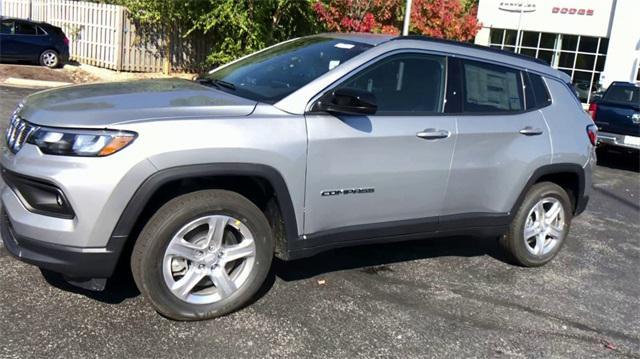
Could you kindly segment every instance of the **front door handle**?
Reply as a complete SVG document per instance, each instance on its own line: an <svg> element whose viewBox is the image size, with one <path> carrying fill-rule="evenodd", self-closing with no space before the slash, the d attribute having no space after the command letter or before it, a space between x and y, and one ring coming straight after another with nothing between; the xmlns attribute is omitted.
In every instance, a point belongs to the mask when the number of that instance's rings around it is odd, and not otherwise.
<svg viewBox="0 0 640 359"><path fill-rule="evenodd" d="M527 136L532 136L541 135L543 132L543 130L538 128L534 128L530 126L527 126L525 127L518 132L521 134Z"/></svg>
<svg viewBox="0 0 640 359"><path fill-rule="evenodd" d="M428 140L437 139L441 139L446 138L450 136L450 132L446 130L438 130L431 128L418 132L416 135L417 137Z"/></svg>

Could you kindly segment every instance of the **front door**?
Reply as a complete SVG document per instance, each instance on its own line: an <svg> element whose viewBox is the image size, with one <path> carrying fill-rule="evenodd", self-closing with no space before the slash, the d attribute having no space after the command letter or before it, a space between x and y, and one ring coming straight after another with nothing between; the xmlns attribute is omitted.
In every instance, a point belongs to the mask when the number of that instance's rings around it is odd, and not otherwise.
<svg viewBox="0 0 640 359"><path fill-rule="evenodd" d="M348 231L368 230L370 236L421 232L435 230L446 190L447 179L456 136L455 118L443 115L446 69L446 58L423 53L402 53L388 56L367 66L340 83L336 88L355 88L373 93L377 99L378 111L372 116L336 116L328 114L308 114L306 118L308 131L308 158L304 234L318 234L328 230Z"/></svg>
<svg viewBox="0 0 640 359"><path fill-rule="evenodd" d="M11 59L16 57L17 53L16 45L14 39L14 21L12 20L5 19L0 21L0 58L5 59Z"/></svg>

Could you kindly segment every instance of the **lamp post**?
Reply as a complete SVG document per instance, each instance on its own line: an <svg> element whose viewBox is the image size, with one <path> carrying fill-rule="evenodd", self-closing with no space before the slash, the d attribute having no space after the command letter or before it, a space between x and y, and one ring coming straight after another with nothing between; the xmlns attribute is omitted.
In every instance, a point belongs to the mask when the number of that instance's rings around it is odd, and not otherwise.
<svg viewBox="0 0 640 359"><path fill-rule="evenodd" d="M405 12L403 26L402 35L404 36L408 35L409 31L409 28L411 13L412 0L406 0Z"/></svg>

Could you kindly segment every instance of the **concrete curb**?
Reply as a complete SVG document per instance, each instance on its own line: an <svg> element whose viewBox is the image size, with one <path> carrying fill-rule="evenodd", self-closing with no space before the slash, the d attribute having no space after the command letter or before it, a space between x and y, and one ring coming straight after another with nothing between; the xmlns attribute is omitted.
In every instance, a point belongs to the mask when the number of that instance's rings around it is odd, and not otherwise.
<svg viewBox="0 0 640 359"><path fill-rule="evenodd" d="M73 83L55 81L51 81L37 80L18 78L8 77L3 83L5 84L22 86L33 87L39 87L50 88L71 85Z"/></svg>

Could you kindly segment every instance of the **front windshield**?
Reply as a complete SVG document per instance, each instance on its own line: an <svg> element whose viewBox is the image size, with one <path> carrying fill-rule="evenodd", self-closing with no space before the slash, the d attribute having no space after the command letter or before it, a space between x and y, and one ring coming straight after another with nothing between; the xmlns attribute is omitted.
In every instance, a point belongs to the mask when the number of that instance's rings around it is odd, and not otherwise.
<svg viewBox="0 0 640 359"><path fill-rule="evenodd" d="M371 45L334 38L317 36L298 39L278 45L229 65L215 70L204 77L209 80L219 80L224 82L220 88L240 96L268 103L275 103L337 66L368 49Z"/></svg>

